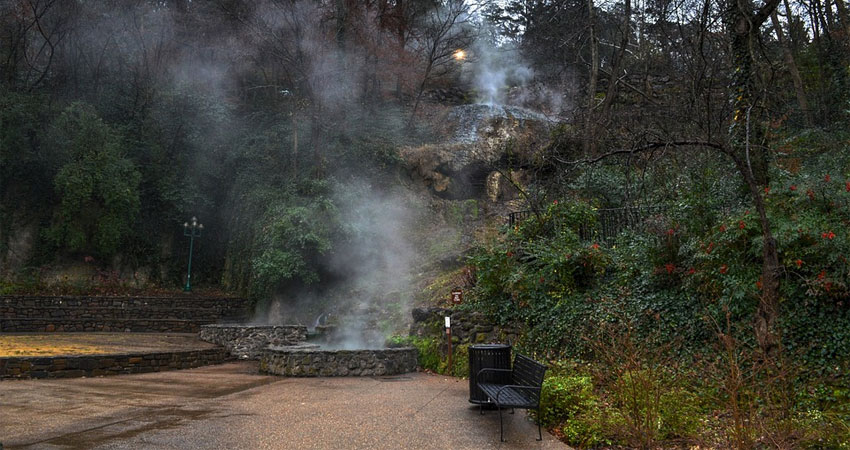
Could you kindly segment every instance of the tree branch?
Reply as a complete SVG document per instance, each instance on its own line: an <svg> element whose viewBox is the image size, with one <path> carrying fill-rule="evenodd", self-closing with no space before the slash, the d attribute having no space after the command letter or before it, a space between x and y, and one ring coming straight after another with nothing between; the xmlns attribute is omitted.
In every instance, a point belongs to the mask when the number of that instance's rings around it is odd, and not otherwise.
<svg viewBox="0 0 850 450"><path fill-rule="evenodd" d="M767 0L762 6L755 14L752 19L753 24L755 29L759 27L769 18L771 14L777 7L780 1L781 0Z"/></svg>
<svg viewBox="0 0 850 450"><path fill-rule="evenodd" d="M598 156L594 158L590 158L572 161L566 161L554 156L559 162L570 165L587 164L593 164L613 156L624 154L630 155L660 148L677 147L705 147L720 151L729 155L727 148L720 144L703 141L672 141L670 142L655 142L643 146L630 149L619 149Z"/></svg>

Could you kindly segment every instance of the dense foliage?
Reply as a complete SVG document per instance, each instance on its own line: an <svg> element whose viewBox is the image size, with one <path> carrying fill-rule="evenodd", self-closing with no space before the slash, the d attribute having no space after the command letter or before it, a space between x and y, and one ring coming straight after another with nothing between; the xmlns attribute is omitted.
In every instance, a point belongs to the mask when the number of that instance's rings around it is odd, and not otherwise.
<svg viewBox="0 0 850 450"><path fill-rule="evenodd" d="M736 447L754 445L762 432L789 445L818 446L828 436L833 445L847 445L847 431L839 431L849 418L842 397L850 368L850 311L847 304L850 273L847 263L850 215L850 153L841 133L805 133L780 141L786 150L772 169L771 183L765 190L769 220L775 232L783 273L780 319L782 356L766 356L754 340L753 319L761 292L762 235L751 205L733 189L715 189L715 208L705 208L707 192L694 196L701 183L692 183L663 208L643 210L635 227L626 227L615 237L602 233L602 216L611 212L581 200L583 183L577 183L570 198L551 201L544 210L482 245L468 260L476 275L471 308L483 310L505 325L520 323L526 332L519 348L551 361L574 361L548 378L543 420L561 431L569 442L586 447L615 442L644 448L682 438L704 441L707 428L719 427ZM702 418L712 408L725 409L742 420L740 428ZM760 415L761 424L745 424L748 414ZM659 424L658 428L641 429L647 421ZM775 416L776 407L788 410L784 417ZM700 179L692 174L679 174L684 180ZM783 397L785 388L797 391Z"/></svg>

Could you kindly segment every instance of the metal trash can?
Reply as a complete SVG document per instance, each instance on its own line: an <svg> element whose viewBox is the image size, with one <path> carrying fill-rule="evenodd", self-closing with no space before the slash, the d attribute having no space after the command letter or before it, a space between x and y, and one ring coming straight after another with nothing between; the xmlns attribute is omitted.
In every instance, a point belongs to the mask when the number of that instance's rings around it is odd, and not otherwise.
<svg viewBox="0 0 850 450"><path fill-rule="evenodd" d="M511 354L512 346L504 344L484 344L482 345L473 345L468 348L469 360L469 381L470 395L469 402L477 404L487 403L487 396L478 388L477 381L477 376L479 371L486 368L506 369L510 369L511 365ZM498 383L507 380L497 379Z"/></svg>

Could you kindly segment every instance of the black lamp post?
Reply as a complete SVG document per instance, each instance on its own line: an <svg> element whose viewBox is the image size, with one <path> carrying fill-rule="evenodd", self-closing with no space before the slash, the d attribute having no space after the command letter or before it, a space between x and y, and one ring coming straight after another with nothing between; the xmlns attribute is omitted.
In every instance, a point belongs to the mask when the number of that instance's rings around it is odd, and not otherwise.
<svg viewBox="0 0 850 450"><path fill-rule="evenodd" d="M198 223L197 217L192 217L191 223L188 222L184 223L184 236L190 237L190 245L188 262L187 281L183 290L186 292L191 292L191 271L194 239L201 236L201 233L204 227L203 224Z"/></svg>

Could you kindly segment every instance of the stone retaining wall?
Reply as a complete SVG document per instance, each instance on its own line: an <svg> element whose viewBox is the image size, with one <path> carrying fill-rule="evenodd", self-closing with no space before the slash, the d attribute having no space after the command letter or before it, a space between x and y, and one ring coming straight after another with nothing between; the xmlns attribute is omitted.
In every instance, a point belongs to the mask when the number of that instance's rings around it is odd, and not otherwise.
<svg viewBox="0 0 850 450"><path fill-rule="evenodd" d="M0 379L53 378L89 377L96 376L155 372L190 368L221 363L229 358L228 352L223 348L162 353L149 353L118 355L98 355L43 357L12 357L0 358Z"/></svg>
<svg viewBox="0 0 850 450"><path fill-rule="evenodd" d="M379 376L394 375L416 371L418 361L417 350L411 347L373 350L332 350L288 348L272 347L261 354L260 361L260 372L288 376L300 377L363 376Z"/></svg>
<svg viewBox="0 0 850 450"><path fill-rule="evenodd" d="M198 332L201 325L226 321L244 320L250 312L250 302L240 298L155 297L102 297L80 296L0 296L0 332L50 332L54 331L77 332L116 331L151 332Z"/></svg>
<svg viewBox="0 0 850 450"><path fill-rule="evenodd" d="M265 348L270 345L281 346L302 344L307 338L307 327L300 325L262 326L227 324L202 325L199 336L202 340L223 346L234 356L241 359L257 359Z"/></svg>
<svg viewBox="0 0 850 450"><path fill-rule="evenodd" d="M486 316L478 312L464 311L434 307L430 308L415 308L412 312L413 320L409 335L420 337L435 336L442 339L445 334L444 319L447 315L451 317L453 343L462 344L507 343L516 341L518 334L517 328L509 327L499 327L488 320Z"/></svg>

